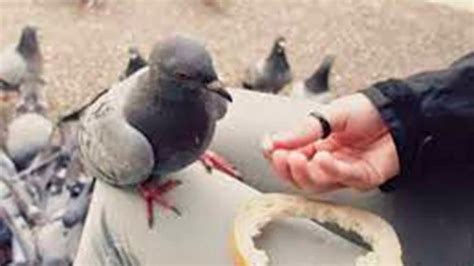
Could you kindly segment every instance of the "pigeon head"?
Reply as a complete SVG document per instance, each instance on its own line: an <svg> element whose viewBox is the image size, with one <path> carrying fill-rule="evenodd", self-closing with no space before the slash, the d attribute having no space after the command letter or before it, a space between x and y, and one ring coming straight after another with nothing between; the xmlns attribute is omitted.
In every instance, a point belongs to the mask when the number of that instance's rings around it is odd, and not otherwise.
<svg viewBox="0 0 474 266"><path fill-rule="evenodd" d="M215 93L228 100L232 101L230 94L225 90L224 86L216 74L210 54L202 44L192 39L181 36L175 36L155 45L150 57L150 69L149 73L150 83L159 85L160 89L160 97L166 100L177 101L193 100L205 91Z"/></svg>
<svg viewBox="0 0 474 266"><path fill-rule="evenodd" d="M283 37L278 37L275 41L270 55L267 60L267 63L268 61L270 67L270 71L283 72L289 70L290 67L287 59L285 50L286 44L286 39Z"/></svg>
<svg viewBox="0 0 474 266"><path fill-rule="evenodd" d="M86 185L83 183L79 181L75 181L74 183L66 185L66 187L68 190L70 194L70 197L74 198L79 196L85 187Z"/></svg>
<svg viewBox="0 0 474 266"><path fill-rule="evenodd" d="M280 36L275 40L274 45L272 50L272 54L279 55L284 55L285 53L286 40L284 37Z"/></svg>
<svg viewBox="0 0 474 266"><path fill-rule="evenodd" d="M46 190L52 195L57 195L61 193L62 193L64 182L64 178L60 178L55 176L47 183L46 188Z"/></svg>
<svg viewBox="0 0 474 266"><path fill-rule="evenodd" d="M137 58L140 57L140 53L137 47L133 46L131 47L129 47L128 51L129 57L131 60L132 58L132 60Z"/></svg>
<svg viewBox="0 0 474 266"><path fill-rule="evenodd" d="M23 28L21 35L20 40L18 44L17 49L19 53L26 57L31 57L35 55L39 52L39 48L36 28L31 26L27 26Z"/></svg>

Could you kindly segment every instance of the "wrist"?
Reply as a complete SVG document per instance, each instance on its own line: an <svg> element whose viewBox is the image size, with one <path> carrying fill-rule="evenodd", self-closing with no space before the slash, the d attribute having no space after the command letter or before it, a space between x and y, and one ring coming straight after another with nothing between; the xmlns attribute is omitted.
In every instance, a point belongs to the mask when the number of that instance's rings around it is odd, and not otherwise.
<svg viewBox="0 0 474 266"><path fill-rule="evenodd" d="M377 83L371 87L360 92L370 100L377 110L380 116L388 128L389 132L394 144L399 162L399 173L397 178L393 178L386 184L381 187L391 187L393 188L401 186L409 180L411 180L417 164L416 161L418 146L422 143L423 137L421 127L420 106L418 97L404 81L400 80L388 80L388 81Z"/></svg>

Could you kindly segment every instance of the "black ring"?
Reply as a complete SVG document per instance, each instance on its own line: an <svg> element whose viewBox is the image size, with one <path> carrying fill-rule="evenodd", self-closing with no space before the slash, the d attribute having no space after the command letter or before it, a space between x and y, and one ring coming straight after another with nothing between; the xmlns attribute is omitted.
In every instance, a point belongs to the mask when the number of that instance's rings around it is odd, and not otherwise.
<svg viewBox="0 0 474 266"><path fill-rule="evenodd" d="M314 111L310 113L310 117L311 116L315 118L320 122L322 129L322 135L321 139L325 139L326 138L331 134L332 130L331 126L328 120L320 113L318 112Z"/></svg>

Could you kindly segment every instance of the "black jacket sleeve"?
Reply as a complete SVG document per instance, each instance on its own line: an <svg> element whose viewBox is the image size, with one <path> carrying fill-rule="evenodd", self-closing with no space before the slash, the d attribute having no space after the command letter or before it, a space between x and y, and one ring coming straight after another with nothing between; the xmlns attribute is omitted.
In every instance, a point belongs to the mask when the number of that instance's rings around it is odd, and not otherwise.
<svg viewBox="0 0 474 266"><path fill-rule="evenodd" d="M401 170L399 176L381 186L381 190L389 190L409 184L422 176L421 169L427 169L433 171L438 167L448 168L470 167L474 165L474 52L453 63L449 68L417 74L404 79L392 79L377 83L362 91L374 104L389 127L397 149Z"/></svg>

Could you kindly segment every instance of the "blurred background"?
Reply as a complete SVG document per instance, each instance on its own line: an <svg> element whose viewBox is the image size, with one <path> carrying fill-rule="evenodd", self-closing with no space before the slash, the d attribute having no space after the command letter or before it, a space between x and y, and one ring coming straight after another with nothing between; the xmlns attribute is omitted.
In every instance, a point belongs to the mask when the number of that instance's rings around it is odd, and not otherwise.
<svg viewBox="0 0 474 266"><path fill-rule="evenodd" d="M402 77L411 73L444 66L474 48L474 3L470 0L434 0L450 4L433 4L427 1L399 0L366 0L362 1L344 0L333 1L327 0L162 0L155 1L143 0L92 0L88 3L80 2L88 0L0 0L0 47L16 41L23 26L29 24L38 26L45 67L43 76L47 83L45 90L53 113L66 109L115 82L127 63L127 48L132 45L137 46L146 58L154 41L176 32L187 33L205 41L212 53L219 72L229 84L239 86L246 67L252 62L267 54L275 38L280 35L287 38L287 55L296 79L310 74L327 54L335 54L335 62L330 84L340 94L363 88L375 81L390 77Z"/></svg>

